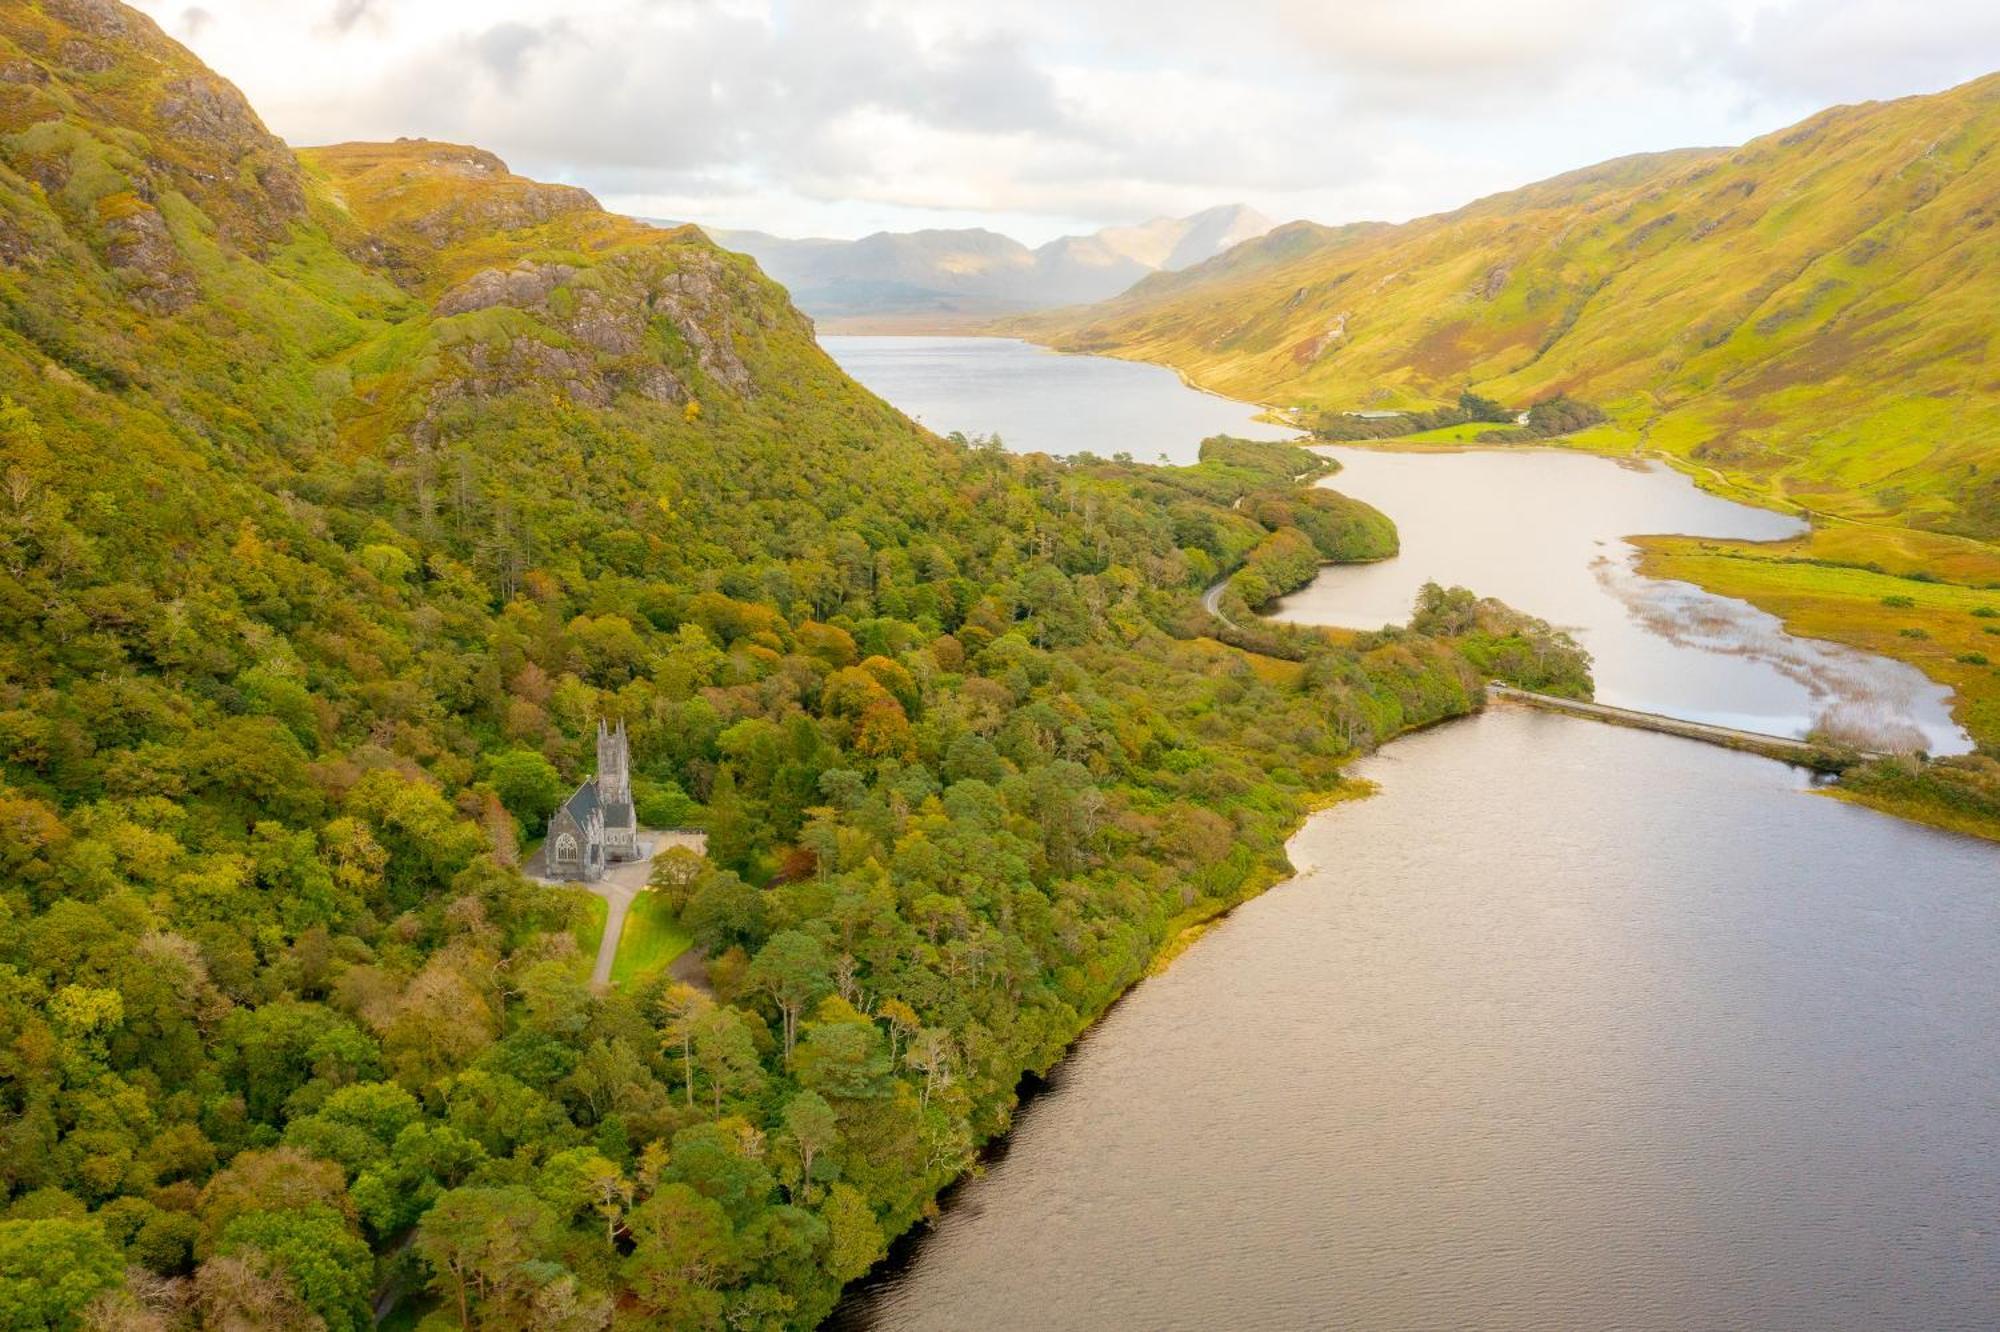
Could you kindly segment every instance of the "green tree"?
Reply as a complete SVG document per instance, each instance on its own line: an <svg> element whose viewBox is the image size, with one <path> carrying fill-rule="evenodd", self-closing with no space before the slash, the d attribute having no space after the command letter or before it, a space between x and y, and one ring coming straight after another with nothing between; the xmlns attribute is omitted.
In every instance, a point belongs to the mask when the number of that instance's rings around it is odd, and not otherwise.
<svg viewBox="0 0 2000 1332"><path fill-rule="evenodd" d="M840 1101L875 1099L887 1094L892 1068L880 1029L866 1021L819 1022L809 1027L796 1055L796 1074L801 1085Z"/></svg>
<svg viewBox="0 0 2000 1332"><path fill-rule="evenodd" d="M565 792L560 772L538 751L515 749L491 757L487 762L487 778L497 796L524 829L539 830L561 802Z"/></svg>
<svg viewBox="0 0 2000 1332"><path fill-rule="evenodd" d="M820 1211L829 1231L828 1272L842 1284L858 1279L886 1254L887 1243L878 1220L864 1195L848 1184L835 1183Z"/></svg>
<svg viewBox="0 0 2000 1332"><path fill-rule="evenodd" d="M532 1306L533 1292L548 1274L537 1269L553 1239L553 1219L547 1207L525 1186L455 1188L441 1196L420 1220L412 1248L433 1273L432 1287L452 1302L462 1328L472 1328L476 1314L481 1325L508 1326L509 1310L520 1311Z"/></svg>
<svg viewBox="0 0 2000 1332"><path fill-rule="evenodd" d="M823 947L816 938L797 930L786 930L774 935L756 955L746 975L746 982L754 989L769 996L780 1012L783 1029L784 1062L789 1066L797 1035L799 1018L805 1009L832 988L829 961Z"/></svg>
<svg viewBox="0 0 2000 1332"><path fill-rule="evenodd" d="M807 1090L795 1094L786 1104L782 1119L785 1135L798 1157L799 1183L793 1194L799 1203L810 1206L814 1166L819 1154L839 1141L838 1119L833 1109L819 1093Z"/></svg>
<svg viewBox="0 0 2000 1332"><path fill-rule="evenodd" d="M660 1011L664 1020L662 1028L662 1049L666 1052L679 1052L686 1102L689 1107L693 1107L695 1089L694 1041L698 1018L713 1003L702 991L684 982L672 982L659 1000Z"/></svg>
<svg viewBox="0 0 2000 1332"><path fill-rule="evenodd" d="M92 1220L48 1219L40 1220L0 1220L0 1327L69 1329L78 1326L81 1311L98 1293L115 1287L121 1280L123 1260L98 1223Z"/></svg>
<svg viewBox="0 0 2000 1332"><path fill-rule="evenodd" d="M708 870L705 858L687 846L674 846L655 856L649 876L649 886L663 896L672 911L678 914L686 909L692 889Z"/></svg>
<svg viewBox="0 0 2000 1332"><path fill-rule="evenodd" d="M739 1012L727 1006L711 1006L700 1011L692 1018L691 1037L693 1065L709 1088L715 1113L720 1114L724 1099L753 1095L763 1085L763 1074L749 1026Z"/></svg>
<svg viewBox="0 0 2000 1332"><path fill-rule="evenodd" d="M632 1212L629 1224L634 1249L623 1265L623 1274L640 1306L672 1329L694 1329L712 1326L723 1305L716 1289L733 1275L735 1264L732 1231L722 1206L685 1183L671 1182L661 1186Z"/></svg>
<svg viewBox="0 0 2000 1332"><path fill-rule="evenodd" d="M286 1275L302 1300L332 1329L363 1329L371 1324L368 1296L373 1272L372 1255L339 1212L323 1205L294 1210L249 1212L232 1221L223 1232L218 1252L226 1256L253 1250L267 1257L274 1267Z"/></svg>

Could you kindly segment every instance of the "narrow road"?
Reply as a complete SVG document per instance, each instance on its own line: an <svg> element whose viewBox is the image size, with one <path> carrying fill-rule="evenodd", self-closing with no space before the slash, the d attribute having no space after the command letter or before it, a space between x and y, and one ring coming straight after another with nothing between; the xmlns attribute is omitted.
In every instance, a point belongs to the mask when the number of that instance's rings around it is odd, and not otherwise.
<svg viewBox="0 0 2000 1332"><path fill-rule="evenodd" d="M1526 706L1693 739L1816 767L1826 766L1829 752L1809 741L1726 727L1602 704L1537 693L1494 682L1487 685L1489 695ZM1853 751L1866 760L1886 756L1872 751Z"/></svg>
<svg viewBox="0 0 2000 1332"><path fill-rule="evenodd" d="M1231 630L1241 633L1241 628L1220 609L1220 600L1230 578L1226 576L1205 590L1202 599L1203 609L1212 617Z"/></svg>
<svg viewBox="0 0 2000 1332"><path fill-rule="evenodd" d="M626 916L639 893L649 888L653 857L679 845L705 855L706 834L684 830L640 830L641 841L650 843L650 852L641 860L611 865L597 883L574 883L607 902L606 921L592 975L593 984L604 985L610 982ZM527 877L546 884L561 884L569 881L548 878L543 869L542 852L539 848L523 868Z"/></svg>
<svg viewBox="0 0 2000 1332"><path fill-rule="evenodd" d="M642 876L650 872L649 861L612 867L600 883L583 885L591 892L607 902L607 913L604 931L592 975L593 985L607 985L610 981L625 918L633 901L646 884L644 876L635 885L616 881L620 871L638 869Z"/></svg>

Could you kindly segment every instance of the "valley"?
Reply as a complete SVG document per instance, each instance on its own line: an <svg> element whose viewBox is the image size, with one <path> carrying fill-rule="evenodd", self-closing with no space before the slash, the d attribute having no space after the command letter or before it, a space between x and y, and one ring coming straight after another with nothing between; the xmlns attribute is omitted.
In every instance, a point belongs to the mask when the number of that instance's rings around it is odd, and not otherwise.
<svg viewBox="0 0 2000 1332"><path fill-rule="evenodd" d="M1646 569L1753 602L1799 633L1897 657L1957 691L1956 717L1981 745L2000 745L2000 676L1976 612L2000 593L1994 484L2000 475L2000 409L1981 284L1995 271L1986 220L2000 204L2000 180L1987 150L2000 123L2000 75L1928 96L1837 108L1737 149L1692 150L1619 159L1403 225L1286 226L1187 272L1150 278L1108 303L1006 320L998 329L1065 349L1159 361L1203 386L1268 404L1306 425L1343 426L1352 416L1439 408L1468 390L1518 409L1562 394L1602 408L1608 419L1550 442L1610 457L1663 458L1717 494L1807 518L1812 530L1781 547L1665 541L1649 543ZM1410 436L1411 446L1466 443L1486 430L1478 425Z"/></svg>
<svg viewBox="0 0 2000 1332"><path fill-rule="evenodd" d="M2000 1196L1977 1129L1987 1073L1936 1077L1921 1051L1977 1039L1982 943L1996 927L1991 843L1903 823L1881 811L1993 838L1993 820L1882 781L1898 761L1864 763L1854 786L1828 785L1811 767L1854 763L1870 745L1964 752L1947 691L1904 663L1789 635L1772 616L1654 572L1661 549L1788 551L1800 521L1707 494L1668 467L1554 448L1402 449L1319 446L1320 466L1299 479L1378 508L1398 525L1364 560L1295 570L1246 595L1241 573L1215 583L1203 604L1227 632L1285 652L1302 633L1391 640L1423 583L1472 580L1568 630L1591 655L1585 693L1615 707L1489 686L1486 710L1391 743L1356 767L1368 793L1311 814L1286 847L1296 875L1217 920L1084 1035L941 1215L852 1291L831 1323L836 1329L973 1328L1026 1317L1039 1327L1295 1327L1308 1317L1367 1325L1544 1327L1552 1301L1605 1325L1677 1329L1694 1308L1770 1326L1916 1319L1931 1327L1979 1326L1985 1264L1935 1228L1946 1215L1968 1225ZM1920 1157L1955 1177L1947 1197L1911 1184L1897 1163ZM1451 1254L1446 1274L1411 1267L1410 1254ZM1420 605L1414 624L1435 623L1470 607ZM963 374L967 411L980 400L976 373Z"/></svg>
<svg viewBox="0 0 2000 1332"><path fill-rule="evenodd" d="M826 195L806 169L717 160L681 136L690 124L750 157L761 133L874 171L871 200L820 200L896 217L929 216L894 177L914 161L973 158L988 184L1032 181L1035 218L1107 175L1124 137L1094 119L1055 159L1018 160L1037 124L1109 115L1076 82L1021 74L1024 46L776 9L627 16L706 74L645 115L620 100L674 81L571 65L609 25L496 21L482 39L449 6L342 6L316 19L67 0L0 5L0 1324L65 1331L1988 1323L1995 837L2000 828L2000 399L1990 309L2000 81L1840 109L1740 147L1625 158L1402 225L1270 226L1240 192L1122 182L1078 217L1160 216L1027 248L984 226L817 241L650 224L571 182L665 184L713 200ZM257 23L339 58L340 134L313 148L274 134L239 90L180 41L264 57ZM437 124L492 128L562 169L520 170ZM1795 739L1819 774L1685 737ZM387 70L426 69L366 115L357 91ZM1606 725L1613 708L1677 719L1664 735ZM567 79L560 117L537 115L532 89ZM371 65L365 53L430 51L433 66Z"/></svg>
<svg viewBox="0 0 2000 1332"><path fill-rule="evenodd" d="M1284 838L1366 748L1480 704L1479 624L1363 647L1304 636L1269 660L1206 639L1200 591L1254 552L1338 558L1341 534L1293 486L1320 464L1286 443L1214 441L1182 468L1016 456L931 434L842 374L781 288L691 227L665 231L605 212L585 190L524 178L481 147L413 138L293 151L235 91L138 11L111 0L34 0L0 11L0 1048L0 1305L31 1327L814 1326L1010 1122L1023 1076L1045 1070L1179 935L1285 876ZM527 879L523 852L588 768L600 719L628 728L636 822L707 833L699 874L649 886L606 986L590 979L609 921L603 898ZM640 964L678 954L683 936L703 960L702 987Z"/></svg>
<svg viewBox="0 0 2000 1332"><path fill-rule="evenodd" d="M994 316L1088 302L1115 296L1148 274L1183 270L1270 230L1270 220L1243 205L1224 205L1186 216L1056 238L1032 249L1012 238L982 229L935 229L905 233L878 232L855 240L793 239L755 231L709 229L709 234L722 247L751 255L825 331L832 333L930 335L969 332Z"/></svg>

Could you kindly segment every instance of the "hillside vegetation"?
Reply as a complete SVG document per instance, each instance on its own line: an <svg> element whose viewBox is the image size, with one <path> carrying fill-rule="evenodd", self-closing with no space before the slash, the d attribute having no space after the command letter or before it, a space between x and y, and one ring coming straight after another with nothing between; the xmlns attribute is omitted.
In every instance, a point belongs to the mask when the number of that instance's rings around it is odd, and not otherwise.
<svg viewBox="0 0 2000 1332"><path fill-rule="evenodd" d="M1777 609L1818 604L1811 630L1878 647L1881 633L1845 630L1872 602L1835 595L1815 570L1831 565L1989 587L2000 575L2000 351L1991 319L2000 291L2000 74L1935 95L1836 108L1736 149L1694 150L1621 159L1403 225L1286 226L1185 273L1155 276L1109 303L1019 320L1007 329L1069 349L1165 361L1212 389L1297 410L1350 438L1369 433L1342 412L1446 408L1467 389L1519 411L1562 394L1611 418L1562 441L1585 449L1663 452L1719 492L1812 516L1814 536L1778 549L1734 548L1736 577L1712 585ZM2000 744L2000 680L1964 660L1941 672L1918 640L1889 633L1890 648L1961 688L1961 717L1984 744ZM1717 572L1662 551L1655 567L1685 577ZM1934 641L1959 640L1964 626L1930 626Z"/></svg>
<svg viewBox="0 0 2000 1332"><path fill-rule="evenodd" d="M1467 388L1519 407L1561 393L1608 407L1622 430L1819 510L1989 538L2000 534L2000 354L1992 346L1990 312L2000 295L2000 157L2000 75L1933 96L1834 109L1736 150L1692 151L1622 159L1402 226L1310 230L1310 244L1285 227L1205 266L1148 280L1120 299L1032 324L1062 345L1171 361L1207 385L1261 401L1342 409L1440 405Z"/></svg>
<svg viewBox="0 0 2000 1332"><path fill-rule="evenodd" d="M1312 558L1375 551L1394 538L1375 514L1288 494L1316 460L1286 446L1218 442L1190 469L1068 465L929 436L841 375L778 287L692 230L665 232L606 215L581 191L523 180L478 148L413 141L290 152L227 86L135 12L109 0L37 0L0 6L0 1324L60 1328L364 1328L381 1311L407 1327L810 1327L1008 1123L1022 1074L1046 1067L1180 933L1285 874L1284 837L1357 749L1477 705L1490 625L1475 618L1344 646L1306 634L1258 657L1207 640L1200 591L1274 543ZM641 818L705 826L709 859L649 908L648 928L684 931L705 960L701 989L638 967L625 986L593 990L580 947L605 927L598 900L523 879L518 851L583 765L596 717L628 721Z"/></svg>

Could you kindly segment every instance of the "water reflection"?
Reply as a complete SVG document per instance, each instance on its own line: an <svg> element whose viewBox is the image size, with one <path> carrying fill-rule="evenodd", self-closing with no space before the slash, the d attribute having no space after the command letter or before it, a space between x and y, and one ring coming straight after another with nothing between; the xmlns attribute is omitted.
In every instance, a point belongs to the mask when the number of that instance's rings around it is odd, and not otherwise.
<svg viewBox="0 0 2000 1332"><path fill-rule="evenodd" d="M1426 580L1463 584L1570 629L1592 654L1599 698L1605 702L1772 734L1802 736L1817 727L1869 748L1925 748L1938 753L1965 752L1970 741L1949 715L1950 692L1902 662L1789 635L1776 618L1743 602L1714 596L1688 584L1641 578L1632 568L1636 552L1622 537L1653 532L1766 541L1796 535L1804 526L1791 517L1736 504L1699 491L1687 478L1660 465L1543 449L1394 453L1342 447L1324 450L1343 464L1328 484L1382 508L1397 522L1403 551L1379 565L1329 568L1314 584L1280 603L1277 618L1364 628L1405 620L1417 589Z"/></svg>
<svg viewBox="0 0 2000 1332"><path fill-rule="evenodd" d="M1099 357L1063 355L1019 340L994 338L827 335L819 342L851 376L931 429L941 433L998 434L1010 450L1066 456L1089 451L1106 458L1123 451L1140 463L1197 461L1199 443L1211 434L1228 434L1255 439L1291 439L1297 432L1253 420L1256 407L1189 388L1171 371L1155 365Z"/></svg>

